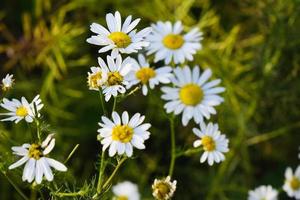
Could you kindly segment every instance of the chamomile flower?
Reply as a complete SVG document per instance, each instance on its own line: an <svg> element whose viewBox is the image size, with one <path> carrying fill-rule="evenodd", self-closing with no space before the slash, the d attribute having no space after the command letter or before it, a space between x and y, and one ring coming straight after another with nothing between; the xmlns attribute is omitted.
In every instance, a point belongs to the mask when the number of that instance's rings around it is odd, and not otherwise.
<svg viewBox="0 0 300 200"><path fill-rule="evenodd" d="M14 83L13 75L7 74L5 78L2 79L2 89L3 91L7 91L12 88L12 87Z"/></svg>
<svg viewBox="0 0 300 200"><path fill-rule="evenodd" d="M289 166L286 170L285 173L285 182L283 186L283 190L287 193L288 196L296 199L300 199L300 166L298 166L294 174L292 170Z"/></svg>
<svg viewBox="0 0 300 200"><path fill-rule="evenodd" d="M121 55L118 55L115 60L112 56L107 56L107 65L102 58L98 57L98 62L101 68L102 72L107 74L107 80L105 84L103 86L103 92L105 96L105 100L108 101L111 97L112 96L116 97L120 92L121 94L126 92L126 88L125 87L128 83L128 76L127 76L132 69L132 58L128 57L123 61Z"/></svg>
<svg viewBox="0 0 300 200"><path fill-rule="evenodd" d="M22 146L18 146L12 147L13 153L14 154L22 157L20 160L9 166L10 170L18 167L25 164L23 172L22 180L31 183L34 179L37 184L41 183L44 176L49 181L53 181L53 175L51 167L59 171L67 171L67 168L61 163L51 158L46 156L51 152L55 145L55 140L51 134L40 144L23 144Z"/></svg>
<svg viewBox="0 0 300 200"><path fill-rule="evenodd" d="M122 25L121 16L117 10L114 15L110 13L106 15L106 21L108 28L108 30L100 24L95 23L91 23L90 30L98 35L94 35L87 39L87 42L95 45L104 46L99 50L99 54L105 52L112 50L111 54L114 59L119 53L126 54L137 53L137 51L149 45L149 42L145 41L145 37L151 32L152 28L150 27L145 28L138 32L134 29L137 25L141 19L136 19L132 21L132 16L128 16Z"/></svg>
<svg viewBox="0 0 300 200"><path fill-rule="evenodd" d="M163 94L161 99L168 101L164 106L168 114L169 113L174 112L175 115L182 113L182 123L185 127L191 119L194 118L195 122L199 123L203 120L203 116L207 119L209 119L211 114L216 114L216 110L213 108L223 102L223 98L217 95L225 90L223 87L216 87L221 81L219 79L208 82L207 81L210 77L212 73L210 69L205 70L201 75L199 66L195 66L192 71L187 65L183 68L178 67L174 69L175 76L171 80L174 86L175 87L162 87Z"/></svg>
<svg viewBox="0 0 300 200"><path fill-rule="evenodd" d="M148 123L142 124L146 116L142 116L137 112L130 120L127 111L123 112L121 117L115 112L112 113L112 121L106 117L102 115L102 120L99 124L101 128L98 130L100 139L103 146L102 150L105 151L109 146L109 156L112 157L116 154L121 155L125 154L129 157L131 157L133 153L133 147L140 149L145 149L144 141L148 139L150 134L147 130L152 126Z"/></svg>
<svg viewBox="0 0 300 200"><path fill-rule="evenodd" d="M264 186L264 185L248 192L248 200L277 200L278 198L278 191L272 188L272 186Z"/></svg>
<svg viewBox="0 0 300 200"><path fill-rule="evenodd" d="M204 122L200 122L200 129L194 128L193 129L194 134L200 138L194 142L193 146L196 148L200 146L202 146L204 151L200 159L201 164L207 160L209 165L213 165L215 163L213 162L219 163L225 160L224 152L225 153L229 151L228 146L229 141L224 134L221 134L218 128L217 124L210 123L206 126Z"/></svg>
<svg viewBox="0 0 300 200"><path fill-rule="evenodd" d="M177 21L173 26L170 21L164 22L160 21L152 25L153 30L151 34L146 38L150 42L150 46L148 48L148 55L155 53L155 57L154 62L157 62L163 59L165 63L168 64L172 61L176 64L180 63L184 63L185 59L191 61L193 60L193 56L201 47L200 39L202 41L202 33L196 28L193 29L186 34L182 34L183 27L181 22Z"/></svg>
<svg viewBox="0 0 300 200"><path fill-rule="evenodd" d="M167 200L171 199L174 194L175 190L176 190L176 186L177 182L176 180L172 181L170 176L165 177L167 178L161 179L155 179L153 184L152 187L152 195L153 195L155 199L160 200Z"/></svg>
<svg viewBox="0 0 300 200"><path fill-rule="evenodd" d="M139 200L140 198L140 196L137 185L131 182L127 181L119 183L118 184L112 187L112 190L114 195L113 200Z"/></svg>
<svg viewBox="0 0 300 200"><path fill-rule="evenodd" d="M106 83L107 79L107 74L104 70L103 72L100 67L92 67L90 68L91 72L92 73L88 72L88 80L87 82L90 90L96 90L98 91L100 87L101 87Z"/></svg>
<svg viewBox="0 0 300 200"><path fill-rule="evenodd" d="M39 111L43 108L43 105L39 95L37 95L30 104L28 102L25 97L22 97L20 101L16 99L12 99L11 101L5 98L3 99L3 103L0 104L0 106L9 111L8 113L1 113L0 115L7 116L9 117L0 120L3 121L15 121L15 123L17 123L23 119L25 119L26 122L31 123L35 117L39 117L40 115ZM36 108L37 113L35 113L35 106Z"/></svg>
<svg viewBox="0 0 300 200"><path fill-rule="evenodd" d="M135 60L133 60L133 69L131 73L129 75L129 84L127 85L127 89L134 85L138 84L142 84L142 91L145 96L147 95L148 91L148 84L150 88L150 89L154 89L154 87L160 83L164 83L165 84L170 83L170 79L173 75L172 72L172 68L168 66L161 67L157 69L152 68L145 58L142 54L138 54L138 62Z"/></svg>

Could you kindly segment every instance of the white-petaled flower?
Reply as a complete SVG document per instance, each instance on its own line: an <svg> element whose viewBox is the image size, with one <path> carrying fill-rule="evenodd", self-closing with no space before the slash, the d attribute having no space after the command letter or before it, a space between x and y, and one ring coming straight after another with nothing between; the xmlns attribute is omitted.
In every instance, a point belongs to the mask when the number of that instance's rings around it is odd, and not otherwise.
<svg viewBox="0 0 300 200"><path fill-rule="evenodd" d="M140 149L145 149L144 141L148 139L151 133L147 130L151 127L151 124L147 123L142 124L146 116L142 116L137 112L130 120L127 111L123 112L121 118L116 111L112 113L112 120L111 120L104 116L102 116L102 120L99 124L101 128L99 130L98 128L99 136L101 139L101 143L103 146L102 150L105 151L109 146L109 156L112 157L117 153L119 155L125 154L129 157L131 157L133 153L133 147Z"/></svg>
<svg viewBox="0 0 300 200"><path fill-rule="evenodd" d="M193 56L201 47L200 39L202 41L202 33L196 28L192 29L192 30L185 34L181 33L183 29L182 23L178 20L173 26L170 21L164 22L160 21L152 25L153 30L147 39L150 43L148 50L148 55L155 53L155 57L154 62L157 62L163 59L165 63L168 64L172 61L176 64L180 63L184 63L185 59L191 61L193 60Z"/></svg>
<svg viewBox="0 0 300 200"><path fill-rule="evenodd" d="M277 200L278 198L278 191L272 188L272 186L263 186L265 185L258 187L253 190L249 191L248 194L248 200Z"/></svg>
<svg viewBox="0 0 300 200"><path fill-rule="evenodd" d="M88 72L88 80L87 82L90 90L94 90L98 91L100 87L101 87L106 83L107 79L107 74L104 70L103 72L100 67L92 67L90 68L91 72L92 73Z"/></svg>
<svg viewBox="0 0 300 200"><path fill-rule="evenodd" d="M295 172L296 173L293 173L292 168L288 167L285 172L285 182L283 186L283 190L287 193L289 197L293 197L296 199L300 199L300 166L298 166Z"/></svg>
<svg viewBox="0 0 300 200"><path fill-rule="evenodd" d="M106 15L106 21L108 28L108 30L100 24L95 23L91 23L90 30L98 35L94 35L87 39L87 42L95 45L104 46L99 50L99 54L105 52L112 50L111 54L114 59L119 53L126 54L137 53L137 51L149 45L149 42L145 41L145 37L151 32L152 28L150 27L145 28L138 32L134 29L137 25L141 19L136 19L132 22L132 16L128 16L122 25L121 16L117 10L114 15L110 13Z"/></svg>
<svg viewBox="0 0 300 200"><path fill-rule="evenodd" d="M126 92L126 88L125 87L128 83L128 75L129 73L132 69L132 58L128 57L123 61L121 55L118 55L114 60L111 56L107 56L107 65L105 62L102 58L98 57L98 62L100 66L102 71L107 74L107 79L106 83L103 87L103 92L105 96L105 100L108 101L112 96L116 97L120 92L122 94Z"/></svg>
<svg viewBox="0 0 300 200"><path fill-rule="evenodd" d="M176 189L177 180L172 181L170 176L165 177L167 178L159 179L155 179L153 184L152 185L152 195L153 195L155 199L160 200L167 200L171 199Z"/></svg>
<svg viewBox="0 0 300 200"><path fill-rule="evenodd" d="M43 108L43 105L39 95L37 95L30 104L28 102L25 97L22 97L20 101L16 99L12 99L11 101L5 98L3 99L3 103L0 104L3 108L9 111L8 113L1 113L0 115L9 116L6 118L0 120L3 121L15 121L17 124L20 120L25 119L26 122L31 123L35 117L39 117L40 115L39 111ZM36 106L36 111L39 113L35 113L35 108Z"/></svg>
<svg viewBox="0 0 300 200"><path fill-rule="evenodd" d="M170 78L173 77L172 70L172 68L168 66L161 67L157 69L152 68L145 58L142 54L138 54L138 63L137 61L133 59L133 66L132 64L133 69L131 73L129 75L129 84L127 85L127 89L134 85L138 84L142 84L142 91L144 95L147 95L148 91L148 84L150 88L150 89L154 89L154 87L160 83L164 83L165 84L170 83Z"/></svg>
<svg viewBox="0 0 300 200"><path fill-rule="evenodd" d="M221 134L220 132L217 124L210 123L206 126L204 122L200 122L200 129L194 128L193 129L194 134L200 138L194 142L193 146L196 148L200 146L202 146L204 150L204 152L201 157L200 160L201 164L207 160L209 165L213 165L215 163L213 162L219 163L225 160L224 152L225 153L229 151L228 146L229 141L224 134Z"/></svg>
<svg viewBox="0 0 300 200"><path fill-rule="evenodd" d="M124 182L119 183L111 188L114 194L113 200L139 200L140 198L140 196L137 185L133 183L128 181L124 181Z"/></svg>
<svg viewBox="0 0 300 200"><path fill-rule="evenodd" d="M31 183L34 179L37 184L41 183L44 176L49 181L53 181L53 175L51 167L59 171L67 171L67 168L61 163L57 161L46 156L51 152L55 145L55 139L53 138L53 134L51 134L40 144L23 144L22 146L18 146L12 147L13 153L14 154L22 157L20 160L9 166L10 170L18 167L26 163L23 172L22 180Z"/></svg>
<svg viewBox="0 0 300 200"><path fill-rule="evenodd" d="M219 79L208 82L207 81L210 77L212 73L210 69L205 70L201 75L200 70L198 66L195 66L192 71L187 65L183 68L178 67L174 69L175 77L171 78L174 87L162 87L163 94L161 99L168 101L164 107L168 113L174 112L175 115L182 113L182 123L185 127L191 119L194 118L195 122L199 123L203 120L203 116L207 119L209 119L211 114L216 114L216 110L213 108L223 102L223 98L217 94L222 92L226 89L222 87L215 87L222 81Z"/></svg>
<svg viewBox="0 0 300 200"><path fill-rule="evenodd" d="M12 88L12 87L14 83L13 75L8 74L5 76L6 77L2 79L2 89L3 91L7 91Z"/></svg>

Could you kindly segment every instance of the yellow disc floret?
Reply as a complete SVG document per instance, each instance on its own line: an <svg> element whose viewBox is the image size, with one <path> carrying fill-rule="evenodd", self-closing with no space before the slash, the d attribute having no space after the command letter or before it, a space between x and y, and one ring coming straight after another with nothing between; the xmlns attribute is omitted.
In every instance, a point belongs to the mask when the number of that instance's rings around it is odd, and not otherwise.
<svg viewBox="0 0 300 200"><path fill-rule="evenodd" d="M196 84L192 83L191 84L187 84L180 89L179 97L183 104L190 106L195 106L201 102L203 98L203 92L200 86Z"/></svg>
<svg viewBox="0 0 300 200"><path fill-rule="evenodd" d="M135 73L137 74L135 74L137 79L141 81L142 84L146 84L149 80L150 79L156 76L156 74L155 70L151 69L153 68L147 67L143 67L145 68L142 68Z"/></svg>
<svg viewBox="0 0 300 200"><path fill-rule="evenodd" d="M290 186L293 190L297 190L300 189L300 181L297 177L293 177L290 181Z"/></svg>
<svg viewBox="0 0 300 200"><path fill-rule="evenodd" d="M118 85L120 85L121 84L123 80L123 76L118 72L109 72L108 74L108 78L107 82L109 86Z"/></svg>
<svg viewBox="0 0 300 200"><path fill-rule="evenodd" d="M29 148L28 155L30 158L34 158L35 160L39 160L43 155L42 150L40 145L36 144L32 144Z"/></svg>
<svg viewBox="0 0 300 200"><path fill-rule="evenodd" d="M131 39L126 33L120 32L115 32L111 33L108 37L110 39L111 39L118 48L125 48L131 43Z"/></svg>
<svg viewBox="0 0 300 200"><path fill-rule="evenodd" d="M18 107L16 111L16 115L20 117L24 117L28 115L28 111L26 107L22 106Z"/></svg>
<svg viewBox="0 0 300 200"><path fill-rule="evenodd" d="M209 136L203 136L201 142L202 140L202 144L205 151L214 151L216 147L215 142L213 138Z"/></svg>
<svg viewBox="0 0 300 200"><path fill-rule="evenodd" d="M178 34L169 34L164 37L162 43L163 41L164 46L170 49L179 49L184 44L184 40L182 36Z"/></svg>
<svg viewBox="0 0 300 200"><path fill-rule="evenodd" d="M126 196L121 195L123 196L119 196L115 198L113 199L115 200L128 200L128 197Z"/></svg>
<svg viewBox="0 0 300 200"><path fill-rule="evenodd" d="M131 126L125 125L118 125L114 127L112 131L112 139L116 141L119 141L123 143L127 143L127 142L131 141L133 134L133 128L129 127Z"/></svg>
<svg viewBox="0 0 300 200"><path fill-rule="evenodd" d="M99 72L92 74L89 75L88 80L88 84L90 88L97 88L99 87L98 82L98 81L102 79L102 74L99 70Z"/></svg>

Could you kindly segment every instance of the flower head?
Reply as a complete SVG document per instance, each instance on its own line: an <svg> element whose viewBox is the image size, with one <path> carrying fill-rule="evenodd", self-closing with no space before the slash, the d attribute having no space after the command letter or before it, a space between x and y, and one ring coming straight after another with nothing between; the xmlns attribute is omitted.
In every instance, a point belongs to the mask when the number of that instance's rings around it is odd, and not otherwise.
<svg viewBox="0 0 300 200"><path fill-rule="evenodd" d="M165 84L170 83L170 78L173 77L172 70L172 68L168 66L161 67L157 69L152 68L145 58L142 54L138 54L138 62L135 60L133 60L133 69L129 76L128 81L129 79L129 85L128 83L127 88L129 88L133 85L140 84L138 83L142 84L142 91L144 95L147 95L148 91L148 84L150 88L150 89L154 89L155 85L158 85L159 83L163 83Z"/></svg>
<svg viewBox="0 0 300 200"><path fill-rule="evenodd" d="M219 105L224 99L217 94L226 90L222 87L215 87L221 82L219 79L208 82L207 81L210 77L212 72L208 69L201 74L198 66L195 66L192 71L187 65L183 68L178 67L174 69L175 76L171 80L174 86L175 87L162 87L163 94L161 99L168 101L164 107L166 109L167 113L174 112L175 115L182 113L182 123L185 127L193 117L196 123L203 121L203 116L207 119L209 119L211 114L216 114L216 109L215 111L214 106Z"/></svg>
<svg viewBox="0 0 300 200"><path fill-rule="evenodd" d="M55 145L55 139L53 138L53 134L51 134L40 144L24 144L21 146L12 147L13 153L14 154L22 157L20 160L9 166L10 170L18 167L26 163L23 172L22 180L31 183L34 179L38 185L41 183L44 176L49 181L53 181L53 175L51 167L59 171L67 171L67 168L61 163L46 156L52 151Z"/></svg>
<svg viewBox="0 0 300 200"><path fill-rule="evenodd" d="M225 135L220 133L218 129L218 125L216 124L210 123L206 126L203 121L200 124L200 129L194 128L193 130L194 134L200 138L200 139L196 140L193 145L196 147L202 146L204 150L204 152L201 157L200 162L202 163L206 161L207 159L209 165L213 165L214 162L218 163L226 159L223 153L225 153L229 151L228 146L229 141L228 140L225 136Z"/></svg>
<svg viewBox="0 0 300 200"><path fill-rule="evenodd" d="M2 79L2 89L3 91L7 91L11 89L14 83L13 75L7 74L5 78Z"/></svg>
<svg viewBox="0 0 300 200"><path fill-rule="evenodd" d="M285 182L283 186L283 190L287 193L289 197L293 197L297 199L300 199L300 166L298 166L294 174L292 170L289 166L286 170L285 173Z"/></svg>
<svg viewBox="0 0 300 200"><path fill-rule="evenodd" d="M3 99L3 103L0 104L0 106L9 111L8 113L1 113L0 115L8 116L8 117L1 120L2 121L15 121L15 123L17 123L23 119L25 119L26 122L31 123L35 117L39 117L40 115L39 111L43 108L43 105L39 95L37 95L30 104L28 102L25 97L22 97L20 101L16 99L12 99L11 101L5 98Z"/></svg>
<svg viewBox="0 0 300 200"><path fill-rule="evenodd" d="M272 188L272 186L264 186L264 185L248 192L248 200L277 200L278 198L278 191Z"/></svg>
<svg viewBox="0 0 300 200"><path fill-rule="evenodd" d="M145 37L152 31L151 27L145 28L138 32L134 29L137 25L141 19L132 20L132 16L128 16L122 25L121 16L117 10L114 15L110 13L106 15L106 21L108 28L108 30L100 24L94 23L90 25L90 30L98 35L94 35L87 39L87 42L95 45L104 46L99 51L99 53L106 52L112 50L111 54L114 59L120 53L126 54L137 53L137 51L149 45L149 42L145 42Z"/></svg>
<svg viewBox="0 0 300 200"><path fill-rule="evenodd" d="M118 184L112 187L113 193L114 193L114 197L113 200L139 200L140 198L140 196L137 185L132 183L133 182L126 181L124 182L118 183Z"/></svg>
<svg viewBox="0 0 300 200"><path fill-rule="evenodd" d="M99 124L101 128L98 130L100 137L104 152L109 146L109 156L113 157L117 152L119 156L125 154L129 157L131 157L133 153L133 147L140 149L145 149L144 141L148 139L150 134L147 130L152 126L148 123L142 124L145 118L138 113L136 113L130 120L127 111L123 112L121 118L116 111L112 113L112 120L111 120L104 116L102 116L102 120Z"/></svg>
<svg viewBox="0 0 300 200"><path fill-rule="evenodd" d="M90 90L97 90L105 84L107 80L107 74L104 70L103 72L100 67L91 67L91 72L92 73L88 72L88 80L87 82Z"/></svg>
<svg viewBox="0 0 300 200"><path fill-rule="evenodd" d="M170 21L164 22L160 21L152 25L153 29L152 33L147 37L148 41L150 42L150 46L148 48L148 54L152 54L155 53L155 58L154 62L157 62L163 59L165 63L168 64L172 61L176 64L180 63L184 63L185 59L189 60L189 61L193 60L193 56L201 47L200 39L202 41L202 33L196 28L193 29L186 34L182 34L183 27L181 22L177 21L173 26Z"/></svg>
<svg viewBox="0 0 300 200"><path fill-rule="evenodd" d="M163 179L155 179L153 184L152 187L152 195L153 195L155 199L160 200L167 200L171 199L176 189L176 186L177 182L175 179L172 183L170 175Z"/></svg>

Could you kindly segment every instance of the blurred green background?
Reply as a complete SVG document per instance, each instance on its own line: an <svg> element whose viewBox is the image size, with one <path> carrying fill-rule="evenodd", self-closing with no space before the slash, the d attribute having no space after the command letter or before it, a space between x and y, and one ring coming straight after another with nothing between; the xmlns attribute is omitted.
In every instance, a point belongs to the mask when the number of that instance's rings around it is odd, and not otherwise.
<svg viewBox="0 0 300 200"><path fill-rule="evenodd" d="M200 199L214 200L219 199L246 199L248 190L263 184L270 184L280 189L284 180L284 171L287 166L296 167L299 162L298 155L300 143L300 53L300 0L230 0L226 1L192 0L72 0L0 0L0 71L1 79L7 73L14 73L16 81L14 89L7 96L8 98L24 96L30 100L39 92L44 103L43 118L50 124L45 127L50 132L56 132L57 144L52 156L62 162L76 144L81 144L67 165L70 171L56 176L58 188L78 189L95 178L98 154L101 146L96 139L98 124L101 114L98 93L88 90L86 79L87 72L92 65L97 66L98 47L88 44L84 41L90 36L89 26L93 21L105 25L105 14L109 12L120 11L123 18L128 15L142 19L138 27L140 29L159 20L182 21L186 29L196 26L204 33L203 48L195 57L195 61L189 64L212 68L215 78L221 78L226 91L223 95L226 101L218 109L218 114L210 120L219 123L221 129L230 139L230 150L224 163L210 167L199 162L200 155L177 159L174 177L178 182L175 198L179 200ZM169 160L169 134L166 116L162 110L163 102L160 98L161 93L158 88L146 98L139 93L129 98L117 107L119 111L127 110L132 114L140 112L146 115L146 121L152 123L151 137L146 143L146 151L135 151L137 156L123 166L118 177L114 182L128 180L137 183L144 199L151 199L151 184L155 177L167 175ZM7 167L15 160L9 147L30 141L30 131L23 121L16 125L12 123L0 123L0 169L4 172L29 195L28 184L21 182L21 169L7 172ZM191 130L196 124L190 123L188 127L182 127L179 119L176 124L177 128L177 144L184 148L190 148L195 138ZM0 200L21 199L2 173L0 179ZM280 199L289 199L281 192ZM44 188L45 194L50 191ZM65 179L69 184L63 184ZM161 108L161 113L156 112Z"/></svg>

